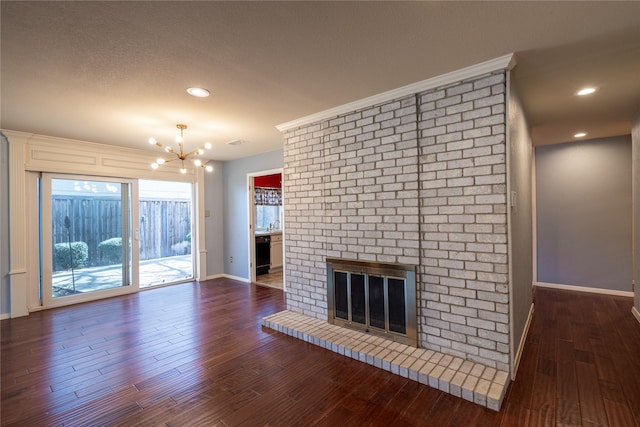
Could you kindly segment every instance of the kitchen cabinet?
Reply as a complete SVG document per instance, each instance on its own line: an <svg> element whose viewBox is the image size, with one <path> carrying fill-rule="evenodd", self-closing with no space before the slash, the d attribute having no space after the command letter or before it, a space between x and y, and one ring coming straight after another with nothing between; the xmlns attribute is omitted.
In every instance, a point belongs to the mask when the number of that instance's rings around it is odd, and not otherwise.
<svg viewBox="0 0 640 427"><path fill-rule="evenodd" d="M270 256L271 270L278 269L283 266L283 251L282 234L272 234L271 239Z"/></svg>

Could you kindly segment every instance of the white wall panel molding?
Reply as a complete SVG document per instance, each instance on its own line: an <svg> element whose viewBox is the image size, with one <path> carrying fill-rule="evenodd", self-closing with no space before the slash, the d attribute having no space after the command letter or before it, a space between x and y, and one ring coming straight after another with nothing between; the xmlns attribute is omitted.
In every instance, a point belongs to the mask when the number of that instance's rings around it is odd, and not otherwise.
<svg viewBox="0 0 640 427"><path fill-rule="evenodd" d="M155 152L100 144L89 142L11 131L4 131L9 141L22 140L26 146L24 169L30 171L57 173L64 173L158 180L166 180L188 182L196 182L198 170L194 167L187 167L187 174L179 173L179 163L173 162L163 165L159 170L152 170L150 164L158 157L164 156L162 151Z"/></svg>
<svg viewBox="0 0 640 427"><path fill-rule="evenodd" d="M26 215L25 182L26 178L24 167L27 138L18 138L12 139L11 135L5 132L9 142L9 229L10 269L9 267L10 299L11 304L10 311L11 318L28 315L27 300L27 242Z"/></svg>
<svg viewBox="0 0 640 427"><path fill-rule="evenodd" d="M206 249L204 241L204 224L202 220L204 201L203 183L205 174L202 169L188 165L186 175L179 172L179 165L174 162L164 165L158 170L152 170L150 164L162 153L93 143L8 130L2 130L9 142L9 200L10 250L11 256L9 274L10 300L10 317L24 316L39 308L38 302L32 294L37 280L37 263L27 255L37 253L38 242L30 238L30 219L36 211L32 205L37 196L32 192L36 185L26 179L30 176L37 176L42 172L92 176L188 182L195 183L198 191L194 192L196 231L200 241L195 252L198 278L206 277Z"/></svg>

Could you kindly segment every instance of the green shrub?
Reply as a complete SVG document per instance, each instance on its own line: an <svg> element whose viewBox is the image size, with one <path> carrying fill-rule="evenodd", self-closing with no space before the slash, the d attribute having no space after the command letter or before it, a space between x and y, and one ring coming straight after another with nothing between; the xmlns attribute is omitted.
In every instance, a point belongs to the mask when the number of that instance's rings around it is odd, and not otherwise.
<svg viewBox="0 0 640 427"><path fill-rule="evenodd" d="M54 244L54 271L65 270L73 268L82 268L87 266L88 260L88 246L85 242L60 243Z"/></svg>
<svg viewBox="0 0 640 427"><path fill-rule="evenodd" d="M122 263L122 237L116 237L114 238L108 239L99 243L98 248L102 265L117 264Z"/></svg>

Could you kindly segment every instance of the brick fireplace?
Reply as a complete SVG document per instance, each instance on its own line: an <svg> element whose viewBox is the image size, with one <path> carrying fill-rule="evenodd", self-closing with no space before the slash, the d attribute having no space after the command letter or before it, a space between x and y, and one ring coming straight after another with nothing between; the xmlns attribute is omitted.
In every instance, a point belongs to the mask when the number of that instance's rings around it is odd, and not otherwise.
<svg viewBox="0 0 640 427"><path fill-rule="evenodd" d="M328 317L327 282L327 260L334 259L415 266L417 346L509 374L513 373L513 353L518 343L511 342L510 308L509 221L508 186L507 107L508 67L411 93L358 109L284 128L284 157L286 302L288 311L326 321ZM531 281L523 283L523 295L530 291ZM525 130L520 145L527 143Z"/></svg>
<svg viewBox="0 0 640 427"><path fill-rule="evenodd" d="M509 371L509 353L506 166L505 119L505 72L497 72L422 93L416 94L285 132L284 167L285 194L287 306L289 310L327 320L326 259L330 258L417 265L418 345Z"/></svg>

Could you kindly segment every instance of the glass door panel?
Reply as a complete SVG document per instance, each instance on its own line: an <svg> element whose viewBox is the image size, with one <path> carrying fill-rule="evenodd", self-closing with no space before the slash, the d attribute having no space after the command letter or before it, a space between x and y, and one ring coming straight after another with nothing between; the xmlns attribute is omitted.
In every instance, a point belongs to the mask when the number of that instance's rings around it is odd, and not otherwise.
<svg viewBox="0 0 640 427"><path fill-rule="evenodd" d="M139 180L139 231L140 287L146 287L194 279L194 273L192 251L192 205L193 191L191 183L159 181Z"/></svg>
<svg viewBox="0 0 640 427"><path fill-rule="evenodd" d="M86 299L81 296L130 286L133 282L132 261L132 186L131 182L92 177L67 177L44 174L41 184L42 289L42 295L45 305L55 304L54 299Z"/></svg>

